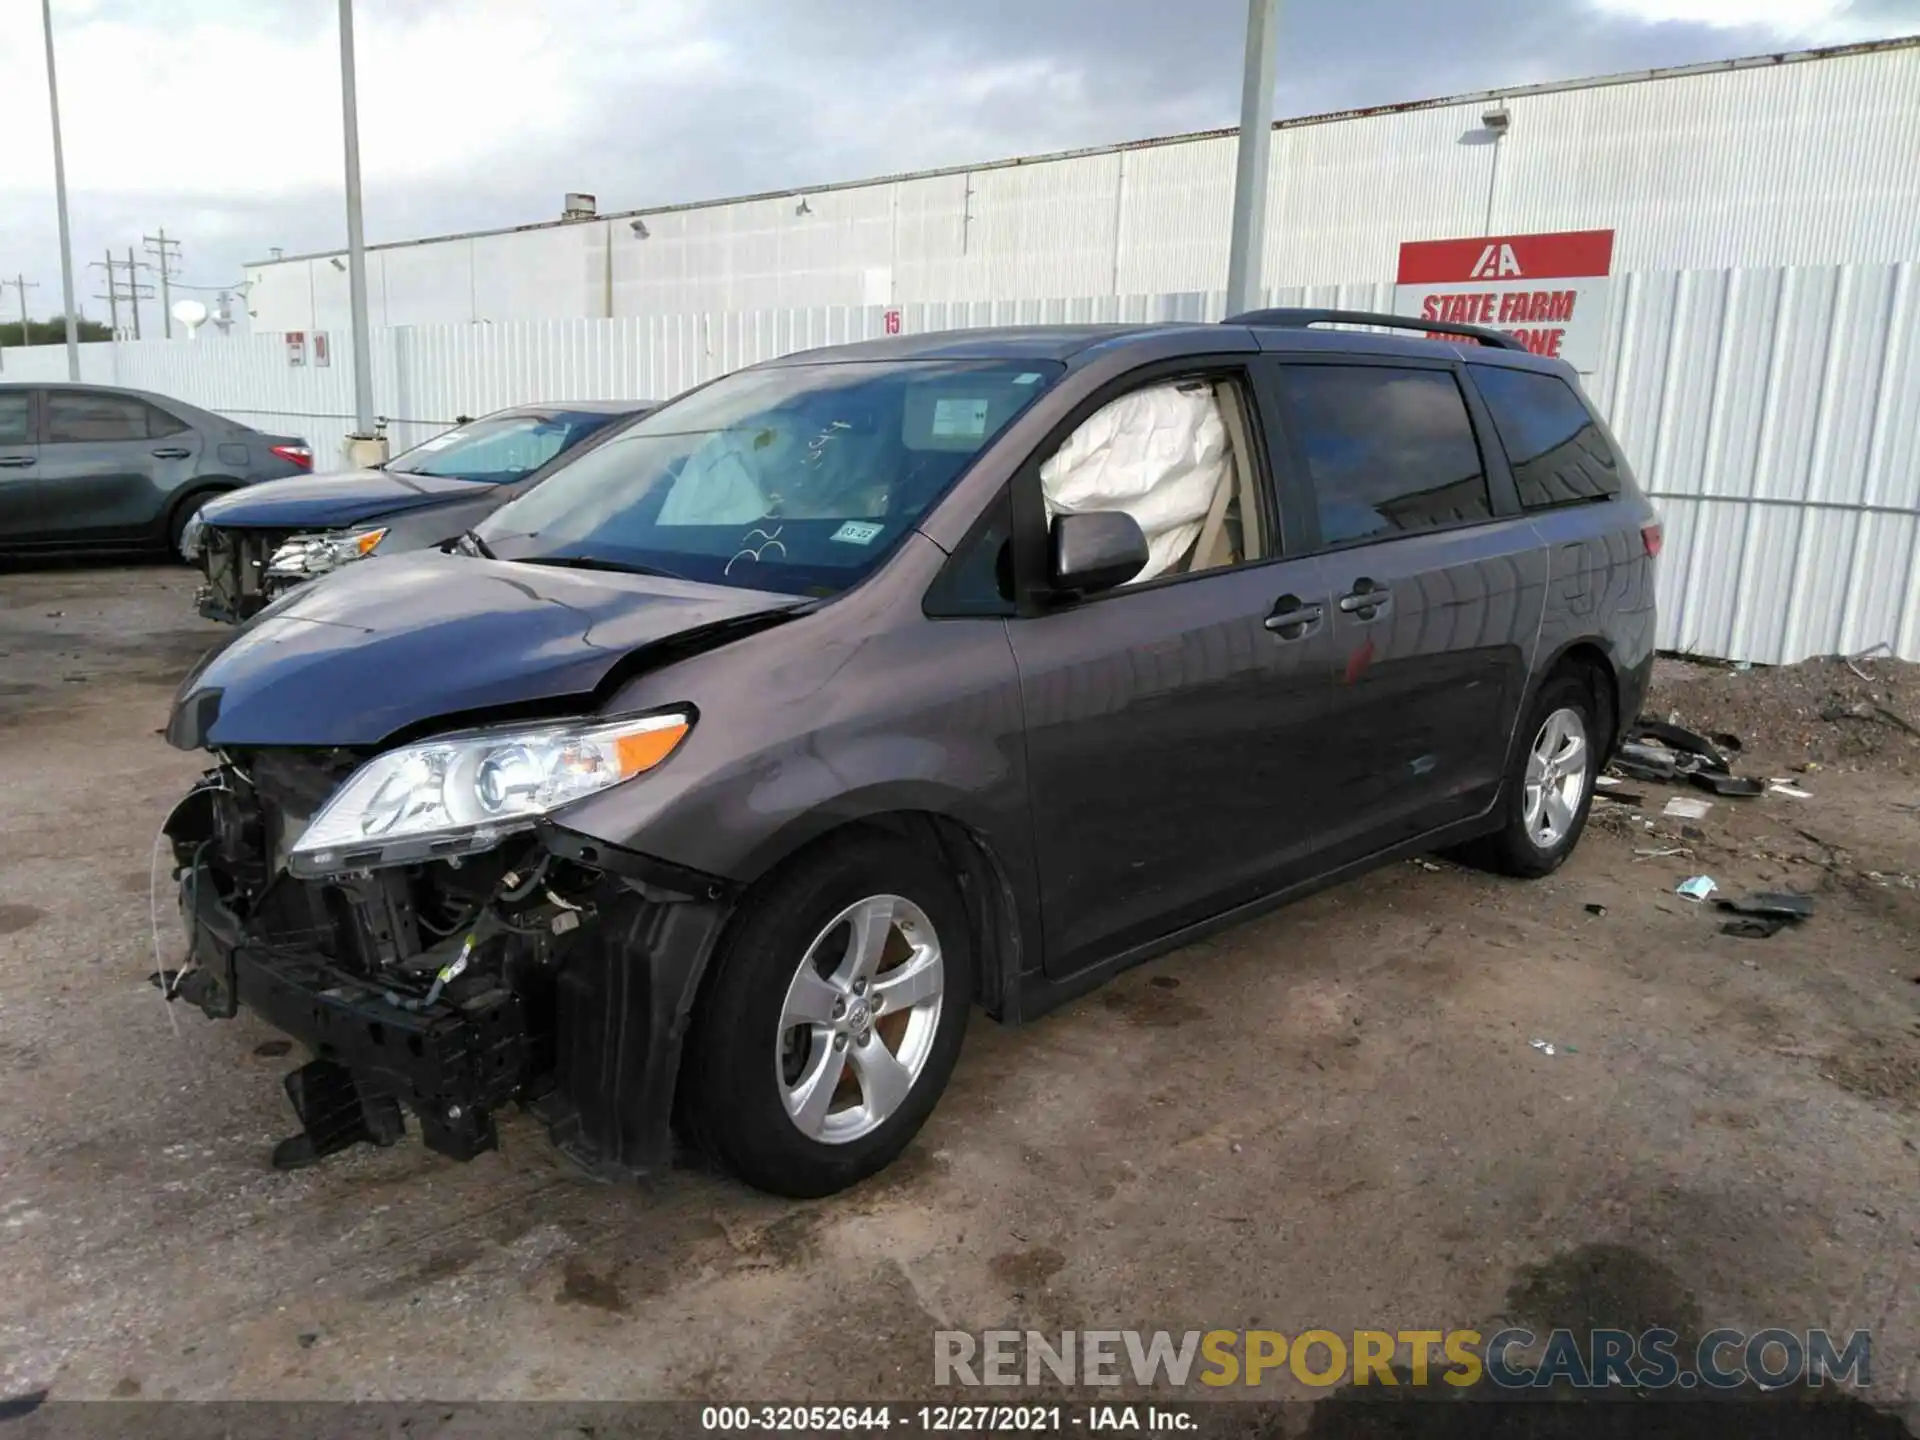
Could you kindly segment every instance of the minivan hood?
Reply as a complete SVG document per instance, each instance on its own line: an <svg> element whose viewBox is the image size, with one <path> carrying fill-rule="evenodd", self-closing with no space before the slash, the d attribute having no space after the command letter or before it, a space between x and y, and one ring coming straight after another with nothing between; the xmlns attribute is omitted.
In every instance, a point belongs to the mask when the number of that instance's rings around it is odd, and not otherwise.
<svg viewBox="0 0 1920 1440"><path fill-rule="evenodd" d="M588 695L626 655L666 639L807 605L803 598L664 579L486 560L429 550L354 567L290 591L198 664L176 692L166 738L181 749L272 746L365 747L422 722L494 708Z"/></svg>
<svg viewBox="0 0 1920 1440"><path fill-rule="evenodd" d="M239 489L209 502L200 512L206 525L223 528L318 529L332 528L488 493L499 487L488 483L377 470L359 470L345 473L278 480Z"/></svg>

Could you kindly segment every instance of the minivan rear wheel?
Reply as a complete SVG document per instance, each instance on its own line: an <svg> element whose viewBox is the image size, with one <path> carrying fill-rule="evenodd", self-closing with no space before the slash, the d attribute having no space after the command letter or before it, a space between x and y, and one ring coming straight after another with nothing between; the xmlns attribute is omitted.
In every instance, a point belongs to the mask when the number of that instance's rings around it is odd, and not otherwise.
<svg viewBox="0 0 1920 1440"><path fill-rule="evenodd" d="M931 860L907 845L876 835L847 836L802 859L750 899L727 939L701 1001L682 1079L682 1113L692 1139L724 1168L760 1189L796 1198L831 1194L877 1172L902 1153L933 1109L956 1063L973 991L972 959L964 906L954 882Z"/></svg>
<svg viewBox="0 0 1920 1440"><path fill-rule="evenodd" d="M1504 817L1501 829L1464 849L1461 857L1496 872L1523 878L1536 878L1554 872L1574 849L1584 829L1593 799L1594 782L1605 740L1592 691L1581 677L1564 673L1549 680L1539 692L1520 731L1521 742L1511 764L1503 797Z"/></svg>

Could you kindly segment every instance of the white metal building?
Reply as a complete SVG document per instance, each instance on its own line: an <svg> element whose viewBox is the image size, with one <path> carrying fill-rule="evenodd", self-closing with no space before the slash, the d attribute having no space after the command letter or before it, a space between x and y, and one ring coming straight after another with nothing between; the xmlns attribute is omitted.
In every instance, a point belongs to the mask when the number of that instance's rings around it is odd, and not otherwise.
<svg viewBox="0 0 1920 1440"><path fill-rule="evenodd" d="M1615 273L1906 261L1920 250L1920 36L1910 39L1542 85L1278 123L1273 137L1265 280L1270 287L1391 281L1402 240L1598 228L1616 231ZM1219 131L782 193L667 207L374 247L367 254L373 327L676 314L832 305L888 305L1217 290L1224 283L1236 133ZM248 266L255 332L348 329L348 276L338 255L316 255ZM1488 128L1486 115L1506 111L1504 133Z"/></svg>

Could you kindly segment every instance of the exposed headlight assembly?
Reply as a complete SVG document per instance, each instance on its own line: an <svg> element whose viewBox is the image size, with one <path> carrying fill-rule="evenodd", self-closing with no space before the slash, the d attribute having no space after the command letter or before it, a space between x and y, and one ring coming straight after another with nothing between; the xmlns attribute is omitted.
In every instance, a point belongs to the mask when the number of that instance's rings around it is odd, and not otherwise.
<svg viewBox="0 0 1920 1440"><path fill-rule="evenodd" d="M305 579L329 572L347 563L373 554L388 532L387 526L357 531L296 535L281 544L270 558L266 573L270 578Z"/></svg>
<svg viewBox="0 0 1920 1440"><path fill-rule="evenodd" d="M675 711L617 721L467 732L421 741L373 758L353 774L312 819L288 856L288 870L299 878L475 854L494 848L507 835L532 828L544 814L651 770L676 750L694 723L691 711Z"/></svg>

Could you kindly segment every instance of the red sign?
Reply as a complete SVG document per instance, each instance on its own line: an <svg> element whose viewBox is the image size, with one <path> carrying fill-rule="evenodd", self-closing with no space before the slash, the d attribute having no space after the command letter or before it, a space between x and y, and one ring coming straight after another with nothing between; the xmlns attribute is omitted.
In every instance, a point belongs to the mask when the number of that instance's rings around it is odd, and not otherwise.
<svg viewBox="0 0 1920 1440"><path fill-rule="evenodd" d="M889 335L896 335L901 333L901 325L902 321L901 312L897 309L889 309L885 312L884 321L885 333Z"/></svg>
<svg viewBox="0 0 1920 1440"><path fill-rule="evenodd" d="M1435 321L1497 328L1515 336L1531 351L1566 359L1579 371L1598 368L1615 232L1602 230L1407 242L1400 246L1396 308L1399 313Z"/></svg>
<svg viewBox="0 0 1920 1440"><path fill-rule="evenodd" d="M306 332L292 331L285 334L285 343L288 365L293 366L304 366L306 362Z"/></svg>
<svg viewBox="0 0 1920 1440"><path fill-rule="evenodd" d="M1416 285L1484 280L1579 278L1609 275L1615 232L1606 230L1412 242L1401 244L1397 284Z"/></svg>

